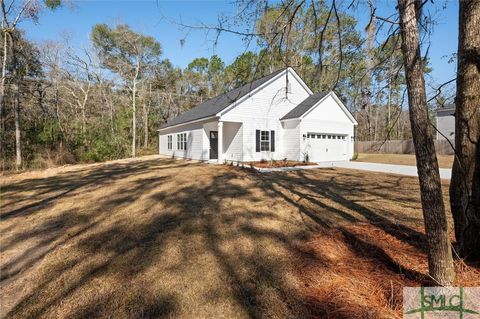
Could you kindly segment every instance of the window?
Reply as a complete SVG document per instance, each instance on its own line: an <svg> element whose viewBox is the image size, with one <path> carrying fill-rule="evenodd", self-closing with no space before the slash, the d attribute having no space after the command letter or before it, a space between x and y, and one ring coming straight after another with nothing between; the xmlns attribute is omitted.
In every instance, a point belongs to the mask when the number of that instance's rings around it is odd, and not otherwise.
<svg viewBox="0 0 480 319"><path fill-rule="evenodd" d="M331 134L317 133L308 132L304 137L311 139L323 139L323 140L327 139L342 140L346 140L346 135L335 134Z"/></svg>
<svg viewBox="0 0 480 319"><path fill-rule="evenodd" d="M172 150L172 135L168 135L167 138L167 148L168 150Z"/></svg>
<svg viewBox="0 0 480 319"><path fill-rule="evenodd" d="M180 133L182 134L177 134L177 149L180 150L186 150L186 133Z"/></svg>
<svg viewBox="0 0 480 319"><path fill-rule="evenodd" d="M266 151L275 152L275 130L267 131L256 130L256 152Z"/></svg>
<svg viewBox="0 0 480 319"><path fill-rule="evenodd" d="M261 131L260 140L260 150L263 151L269 151L270 149L270 136L269 131Z"/></svg>

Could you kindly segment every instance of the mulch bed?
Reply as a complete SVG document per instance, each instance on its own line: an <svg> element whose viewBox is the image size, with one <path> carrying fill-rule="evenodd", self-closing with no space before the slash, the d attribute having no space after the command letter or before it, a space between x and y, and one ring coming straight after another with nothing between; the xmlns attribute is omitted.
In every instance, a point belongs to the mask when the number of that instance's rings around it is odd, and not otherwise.
<svg viewBox="0 0 480 319"><path fill-rule="evenodd" d="M294 161L286 160L288 161L280 160L278 161L262 161L246 162L245 164L249 166L253 166L259 168L274 168L287 167L306 166L313 165L317 165L317 163L309 162Z"/></svg>

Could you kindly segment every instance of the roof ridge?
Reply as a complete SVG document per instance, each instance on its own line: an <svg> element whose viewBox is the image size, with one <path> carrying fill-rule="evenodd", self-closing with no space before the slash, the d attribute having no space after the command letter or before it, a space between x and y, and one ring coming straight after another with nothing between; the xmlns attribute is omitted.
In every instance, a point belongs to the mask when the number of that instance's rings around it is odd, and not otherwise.
<svg viewBox="0 0 480 319"><path fill-rule="evenodd" d="M190 109L190 110L205 103L220 97L223 96L228 95L228 94L233 92L234 91L239 90L253 84L254 83L258 81L264 80L266 78L272 76L272 77L284 70L286 69L279 69L269 74L255 80L253 80L249 82L224 93L222 93L214 97L208 99L204 101Z"/></svg>
<svg viewBox="0 0 480 319"><path fill-rule="evenodd" d="M162 126L162 129L172 126L186 123L208 117L212 116L223 110L239 99L251 92L279 74L288 69L289 68L282 68L258 79L252 81L229 91L206 100L187 111L177 116ZM238 96L232 97L232 93L237 93Z"/></svg>

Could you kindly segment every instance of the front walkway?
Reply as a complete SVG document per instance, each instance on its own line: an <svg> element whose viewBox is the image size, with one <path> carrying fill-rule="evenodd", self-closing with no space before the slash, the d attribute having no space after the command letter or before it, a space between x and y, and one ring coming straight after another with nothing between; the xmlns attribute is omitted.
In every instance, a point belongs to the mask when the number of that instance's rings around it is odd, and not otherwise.
<svg viewBox="0 0 480 319"><path fill-rule="evenodd" d="M400 165L386 164L377 163L361 162L352 161L348 162L331 162L332 166L337 167L352 169L365 170L369 171L389 173L396 174L412 176L418 176L417 171L417 167L415 166ZM451 180L451 169L440 168L440 178Z"/></svg>

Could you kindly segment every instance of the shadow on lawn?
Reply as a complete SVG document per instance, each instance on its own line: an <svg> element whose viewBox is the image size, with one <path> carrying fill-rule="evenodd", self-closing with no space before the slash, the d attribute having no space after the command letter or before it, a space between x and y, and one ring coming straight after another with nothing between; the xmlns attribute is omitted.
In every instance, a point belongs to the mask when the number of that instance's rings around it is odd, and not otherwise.
<svg viewBox="0 0 480 319"><path fill-rule="evenodd" d="M412 218L397 211L391 211L378 207L374 210L358 203L360 200L347 199L347 196L359 198L368 196L383 197L385 193L377 193L376 189L381 187L383 191L387 191L389 200L401 206L405 202L414 202L419 200L400 192L400 184L403 177L398 177L395 182L389 185L377 186L369 185L367 190L365 183L359 183L352 180L338 180L334 175L327 181L320 181L312 179L310 174L300 171L287 174L272 173L268 175L257 175L263 184L263 187L296 206L300 212L308 216L323 227L331 228L340 226L346 222L360 222L359 218L353 215L351 211L360 215L373 225L377 225L389 234L423 251L425 248L424 235L406 225L422 226L422 219ZM328 212L328 214L318 214L318 210ZM348 173L342 173L342 177L348 177ZM362 202L369 201L361 199ZM297 198L296 201L291 195Z"/></svg>
<svg viewBox="0 0 480 319"><path fill-rule="evenodd" d="M406 268L394 260L381 248L374 243L369 242L342 226L346 223L352 223L361 222L358 218L352 215L349 211L357 213L366 219L369 223L390 235L424 253L427 245L425 235L406 225L414 225L421 226L422 220L410 217L398 211L391 212L379 207L375 210L369 208L358 203L354 200L347 199L346 196L354 197L371 196L381 197L385 195L377 192L380 188L383 192L387 191L389 195L389 200L399 203L419 201L414 197L399 192L402 177L398 177L395 182L389 185L377 186L369 185L367 190L364 183L357 183L352 180L345 180L347 173L342 173L343 181L339 180L333 175L327 182L311 179L311 172L297 171L287 175L281 173L257 174L263 188L271 192L297 207L299 212L309 217L323 228L339 228L344 236L348 245L362 257L376 259L379 263L384 265L390 270L409 279L425 283L430 283L430 279L423 274Z"/></svg>
<svg viewBox="0 0 480 319"><path fill-rule="evenodd" d="M38 189L33 203L2 213L2 219L13 220L41 212L56 205L57 199L74 198L80 192L100 192L125 178L130 178L120 191L106 197L99 196L97 201L80 210L67 210L3 242L2 251L29 239L38 238L36 245L2 266L2 281L12 280L44 258L48 260L31 290L7 313L6 317L26 318L55 317L82 318L96 317L159 318L179 315L182 311L193 314L202 309L188 309L194 306L218 311L217 307L226 307L225 315L256 318L277 317L310 317L324 315L323 305L301 295L289 278L293 266L287 256L307 254L299 246L312 232L359 221L349 210L354 211L399 239L414 243L423 238L421 234L397 223L377 212L345 198L344 194L354 192L377 196L374 185L366 190L359 184L341 182L332 177L328 182L316 180L303 172L260 175L247 171L164 160L152 160L77 171L41 180L33 179L5 186L6 196L15 196L24 189ZM403 269L377 251L368 257L389 265L393 271L406 273ZM359 254L374 248L351 233L346 235L353 247L360 247ZM279 214L273 207L282 199L289 208L286 215ZM214 282L203 282L201 289L195 288L194 283L202 273ZM185 290L194 296L188 299L183 294ZM190 305L192 298L202 303ZM236 205L244 202L246 209ZM215 175L208 178L205 172ZM164 170L166 175L157 175Z"/></svg>
<svg viewBox="0 0 480 319"><path fill-rule="evenodd" d="M140 174L153 169L158 170L171 168L171 164L178 168L190 165L185 163L180 164L174 160L165 160L165 162L160 162L156 160L145 161L126 163L114 163L99 167L89 167L79 170L45 178L26 179L19 182L3 186L2 189L2 195L10 200L9 203L14 202L16 206L27 200L34 202L14 209L5 211L8 205L1 205L0 218L3 220L19 216L25 216L36 212L36 210L51 207L57 199L72 196L71 193L87 186L93 185L95 190L113 184L114 182L132 174ZM17 193L22 191L36 189L35 195L31 196L24 196Z"/></svg>

